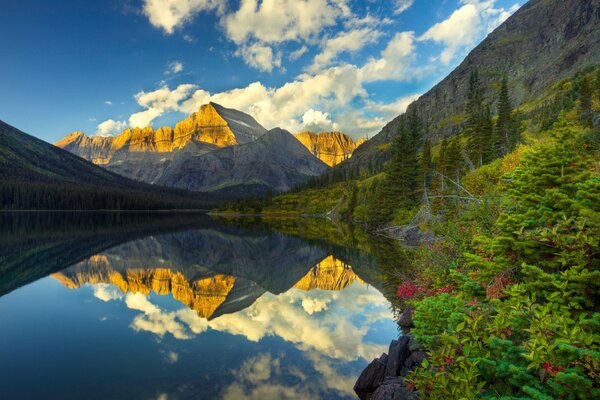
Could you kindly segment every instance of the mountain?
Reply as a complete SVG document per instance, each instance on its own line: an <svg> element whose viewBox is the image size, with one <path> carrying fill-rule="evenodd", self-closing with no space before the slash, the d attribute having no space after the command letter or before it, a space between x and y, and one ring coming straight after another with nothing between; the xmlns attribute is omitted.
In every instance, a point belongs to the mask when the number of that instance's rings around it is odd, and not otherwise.
<svg viewBox="0 0 600 400"><path fill-rule="evenodd" d="M327 166L315 157L287 131L276 128L252 142L238 146L232 146L197 155L190 151L189 156L184 152L178 154L185 156L176 157L165 169L162 175L156 183L183 189L227 193L233 195L240 193L261 195L272 189L277 192L286 191L313 176L317 176L327 170Z"/></svg>
<svg viewBox="0 0 600 400"><path fill-rule="evenodd" d="M314 155L329 166L332 167L349 158L357 147L366 141L363 137L356 142L350 137L341 132L325 132L317 133L306 131L295 134L295 137Z"/></svg>
<svg viewBox="0 0 600 400"><path fill-rule="evenodd" d="M206 144L209 149L239 144L245 144L255 140L268 131L249 115L233 109L226 108L211 102L200 107L199 111L176 124L175 128L166 126L155 130L151 127L127 129L115 137L89 136L80 131L71 133L54 145L60 147L96 164L103 165L120 162L125 162L131 154L142 153L172 153L177 150L182 150L191 142L199 142Z"/></svg>
<svg viewBox="0 0 600 400"><path fill-rule="evenodd" d="M167 268L130 268L114 269L108 255L98 254L59 272L51 274L52 277L68 288L78 288L86 284L113 284L123 293L141 293L147 295L152 291L160 295L172 294L173 298L186 305L201 317L209 320L224 314L237 312L249 306L267 291L257 282L244 278L205 271L206 276L199 276L185 277L187 271ZM341 261L329 256L310 269L293 287L306 291L314 289L337 291L345 289L355 281L365 284L353 271L351 267Z"/></svg>
<svg viewBox="0 0 600 400"><path fill-rule="evenodd" d="M129 209L170 208L194 208L214 206L220 199L216 196L175 190L168 192L163 188L149 185L128 179L99 167L66 151L27 134L5 123L0 120L0 188L3 194L1 208L31 208L110 209L116 208Z"/></svg>
<svg viewBox="0 0 600 400"><path fill-rule="evenodd" d="M484 89L484 97L491 101L496 98L502 74L507 73L512 103L517 106L538 95L552 84L572 75L588 65L600 62L600 0L530 0L518 10L469 53L462 63L445 78L409 106L407 112L415 110L422 119L426 128L426 136L434 140L456 133L462 124L470 73L477 68ZM350 176L371 166L379 169L388 158L388 145L397 134L400 117L391 121L375 136L357 150L352 157L336 167L331 173L340 176ZM491 103L493 113L496 103Z"/></svg>
<svg viewBox="0 0 600 400"><path fill-rule="evenodd" d="M197 191L221 192L235 196L261 195L271 191L279 192L288 190L313 176L323 173L328 168L284 130L276 129L268 132L251 116L236 110L223 107L215 103L210 103L203 106L188 118L178 123L175 128L163 127L155 131L152 127L127 129L117 136L108 138L95 136L89 137L80 132L69 134L55 145L87 159L113 172L139 181L171 187Z"/></svg>

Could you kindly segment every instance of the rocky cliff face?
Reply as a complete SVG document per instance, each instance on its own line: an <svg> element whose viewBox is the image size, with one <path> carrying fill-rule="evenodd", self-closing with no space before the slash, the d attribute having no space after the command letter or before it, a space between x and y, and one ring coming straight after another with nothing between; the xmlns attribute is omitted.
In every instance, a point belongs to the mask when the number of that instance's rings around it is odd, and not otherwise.
<svg viewBox="0 0 600 400"><path fill-rule="evenodd" d="M199 316L207 319L211 318L214 312L223 304L236 283L235 277L218 274L189 282L183 274L166 268L144 269L128 269L123 272L116 271L111 266L107 256L97 255L63 271L50 275L68 288L78 288L85 284L96 284L103 283L115 285L122 292L149 294L152 291L161 295L172 294L175 299L197 312Z"/></svg>
<svg viewBox="0 0 600 400"><path fill-rule="evenodd" d="M199 111L177 124L174 128L164 127L154 131L152 127L127 129L115 137L89 137L81 132L76 132L59 141L56 145L100 165L117 174L143 182L197 191L218 192L233 196L263 195L269 191L278 192L285 191L326 170L327 166L305 148L287 131L276 129L268 132L249 115L214 103L202 105Z"/></svg>
<svg viewBox="0 0 600 400"><path fill-rule="evenodd" d="M330 167L334 166L351 157L352 153L361 144L366 140L363 138L356 142L350 137L341 132L327 132L315 133L306 131L296 134L295 137L314 155Z"/></svg>
<svg viewBox="0 0 600 400"><path fill-rule="evenodd" d="M103 165L115 164L129 158L132 153L169 153L183 149L191 142L201 143L213 148L249 143L265 134L268 131L249 115L235 110L226 108L214 103L209 103L201 106L197 112L176 124L175 128L167 127L161 127L155 131L152 127L136 128L127 128L120 134L114 137L88 136L81 132L74 132L54 144L96 164Z"/></svg>
<svg viewBox="0 0 600 400"><path fill-rule="evenodd" d="M363 282L354 272L351 266L337 259L332 256L328 256L314 267L299 281L293 287L307 291L315 289L337 291L342 290L351 285L354 281Z"/></svg>
<svg viewBox="0 0 600 400"><path fill-rule="evenodd" d="M443 80L409 106L408 111L416 110L424 122L429 137L436 140L445 135L450 135L456 132L461 122L461 118L451 118L463 113L466 99L470 72L474 69L478 70L488 100L494 100L497 96L498 85L503 73L507 73L513 105L518 105L539 94L550 85L572 75L586 66L600 62L600 0L530 0L495 30L471 52L459 66ZM391 142L398 130L399 120L399 116L386 125L380 132L354 153L353 157L338 167L345 170L360 170L369 164L382 165L387 159L386 144ZM495 112L495 102L491 108Z"/></svg>
<svg viewBox="0 0 600 400"><path fill-rule="evenodd" d="M196 312L205 319L211 319L224 314L236 312L250 305L266 291L260 285L245 278L210 272L208 276L191 278L186 277L185 272L169 268L142 268L138 267L124 268L112 264L113 257L109 254L97 254L62 271L50 275L68 288L78 288L86 284L110 284L115 286L123 293L141 293L147 295L153 292L162 295L169 295ZM319 289L336 291L344 289L355 281L363 282L353 272L350 266L334 258L329 256L310 269L311 270L293 286L303 290Z"/></svg>
<svg viewBox="0 0 600 400"><path fill-rule="evenodd" d="M178 154L165 169L163 175L155 182L162 185L198 191L220 192L227 194L263 195L268 191L281 192L286 191L312 177L319 175L327 170L327 166L315 157L287 131L276 128L252 142L238 146L231 146L191 157L182 156L183 152Z"/></svg>

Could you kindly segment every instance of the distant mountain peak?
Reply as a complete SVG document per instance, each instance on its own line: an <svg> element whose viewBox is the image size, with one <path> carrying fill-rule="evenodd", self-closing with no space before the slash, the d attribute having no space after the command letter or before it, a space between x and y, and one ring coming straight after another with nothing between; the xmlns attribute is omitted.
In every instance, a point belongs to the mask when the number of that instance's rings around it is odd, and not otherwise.
<svg viewBox="0 0 600 400"><path fill-rule="evenodd" d="M355 149L367 139L362 138L355 142L352 138L340 131L328 131L317 133L309 131L304 131L296 134L295 137L314 155L329 166L334 166L351 157Z"/></svg>
<svg viewBox="0 0 600 400"><path fill-rule="evenodd" d="M129 153L168 153L185 148L191 141L200 142L218 147L224 147L248 143L259 138L267 132L253 117L240 111L224 107L213 102L201 105L198 110L185 119L176 124L174 128L166 126L154 130L151 126L144 127L126 128L118 136L88 136L80 130L72 133L54 144L96 164L104 165L110 163L114 157L121 158L118 154Z"/></svg>

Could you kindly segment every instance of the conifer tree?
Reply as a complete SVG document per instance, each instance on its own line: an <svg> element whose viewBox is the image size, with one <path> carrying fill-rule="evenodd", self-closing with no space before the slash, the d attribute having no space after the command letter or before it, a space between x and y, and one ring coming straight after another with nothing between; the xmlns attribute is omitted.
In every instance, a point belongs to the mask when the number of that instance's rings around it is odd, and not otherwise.
<svg viewBox="0 0 600 400"><path fill-rule="evenodd" d="M506 75L504 75L499 92L498 105L498 118L496 122L495 131L494 135L496 136L499 144L498 152L498 156L506 154L511 151L516 147L517 141L512 112L512 107L508 91L508 84Z"/></svg>
<svg viewBox="0 0 600 400"><path fill-rule="evenodd" d="M587 127L592 127L592 101L593 89L591 80L588 75L584 75L581 81L581 84L579 92L580 102L580 119L583 125Z"/></svg>
<svg viewBox="0 0 600 400"><path fill-rule="evenodd" d="M424 195L428 190L431 187L433 166L431 150L431 144L430 140L424 140L423 147L421 153L419 165L420 167L418 183L418 188L420 193Z"/></svg>
<svg viewBox="0 0 600 400"><path fill-rule="evenodd" d="M483 100L483 91L477 69L471 72L469 83L469 87L465 109L466 119L466 135L468 139L468 154L474 166L481 166L483 163L484 153L484 149L490 133L485 131L484 111Z"/></svg>
<svg viewBox="0 0 600 400"><path fill-rule="evenodd" d="M446 176L459 184L463 167L462 151L462 147L458 136L454 136L450 140L445 161L445 166Z"/></svg>

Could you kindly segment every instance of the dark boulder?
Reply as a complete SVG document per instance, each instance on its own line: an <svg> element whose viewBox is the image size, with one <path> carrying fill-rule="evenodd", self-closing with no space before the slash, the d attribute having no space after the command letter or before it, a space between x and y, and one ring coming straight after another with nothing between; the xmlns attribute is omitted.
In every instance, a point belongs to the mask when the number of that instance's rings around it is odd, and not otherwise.
<svg viewBox="0 0 600 400"><path fill-rule="evenodd" d="M404 333L406 333L410 331L410 329L414 327L413 320L413 314L414 310L410 307L406 307L400 315L397 322L400 327Z"/></svg>
<svg viewBox="0 0 600 400"><path fill-rule="evenodd" d="M385 377L394 377L398 376L400 370L404 364L406 360L409 355L409 351L408 346L410 340L408 336L404 336L397 340L393 340L390 345L389 350L389 355L385 373Z"/></svg>
<svg viewBox="0 0 600 400"><path fill-rule="evenodd" d="M374 359L363 371L357 380L354 386L354 391L361 400L366 400L368 394L374 392L384 379L388 360L388 355L384 353L381 357Z"/></svg>

